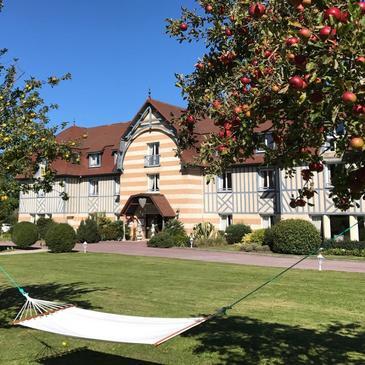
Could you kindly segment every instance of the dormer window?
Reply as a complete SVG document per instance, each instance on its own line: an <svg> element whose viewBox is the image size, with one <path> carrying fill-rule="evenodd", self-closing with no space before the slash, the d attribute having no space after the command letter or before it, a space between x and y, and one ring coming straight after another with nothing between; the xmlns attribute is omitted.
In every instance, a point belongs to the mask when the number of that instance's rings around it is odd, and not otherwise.
<svg viewBox="0 0 365 365"><path fill-rule="evenodd" d="M101 165L101 153L91 153L93 154L89 154L88 159L89 157L89 167L100 167Z"/></svg>
<svg viewBox="0 0 365 365"><path fill-rule="evenodd" d="M257 153L261 153L265 152L266 149L274 149L275 146L273 138L272 133L263 133L258 135L258 147L256 151Z"/></svg>

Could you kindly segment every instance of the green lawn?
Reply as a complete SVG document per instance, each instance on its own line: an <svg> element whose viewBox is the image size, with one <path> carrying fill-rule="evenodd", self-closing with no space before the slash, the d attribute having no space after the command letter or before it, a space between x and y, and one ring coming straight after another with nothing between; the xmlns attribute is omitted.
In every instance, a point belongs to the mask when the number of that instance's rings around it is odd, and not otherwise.
<svg viewBox="0 0 365 365"><path fill-rule="evenodd" d="M107 365L120 364L339 364L365 364L365 274L293 270L239 305L225 317L213 320L157 348L145 345L132 345L80 340L8 325L22 303L22 299L13 288L8 287L4 277L0 276L0 364L8 365L43 364ZM277 273L280 269L255 267L154 258L131 257L120 255L74 253L70 254L40 254L0 256L0 262L29 292L31 296L44 299L59 300L77 304L81 307L123 314L155 316L195 316L209 313L237 298Z"/></svg>

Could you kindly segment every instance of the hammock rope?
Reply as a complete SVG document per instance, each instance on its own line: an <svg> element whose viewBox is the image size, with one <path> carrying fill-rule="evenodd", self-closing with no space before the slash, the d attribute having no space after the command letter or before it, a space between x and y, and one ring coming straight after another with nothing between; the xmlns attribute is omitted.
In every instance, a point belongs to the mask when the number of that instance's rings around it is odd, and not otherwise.
<svg viewBox="0 0 365 365"><path fill-rule="evenodd" d="M228 310L232 310L234 306L245 300L286 273L309 257L324 249L320 247L297 261L260 285L231 303L218 309L213 313L204 317L188 318L167 318L127 316L93 311L78 308L71 304L54 302L31 298L28 294L6 270L0 264L0 270L14 287L27 299L12 323L27 327L74 337L120 342L153 344L157 346L178 335L202 323L220 315L226 315ZM335 239L345 233L358 224L357 222L332 238Z"/></svg>

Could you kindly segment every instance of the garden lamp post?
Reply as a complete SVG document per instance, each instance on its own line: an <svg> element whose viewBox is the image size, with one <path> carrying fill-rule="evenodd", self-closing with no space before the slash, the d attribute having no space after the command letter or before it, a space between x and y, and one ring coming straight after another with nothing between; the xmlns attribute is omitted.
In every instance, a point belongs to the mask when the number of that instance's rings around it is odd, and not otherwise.
<svg viewBox="0 0 365 365"><path fill-rule="evenodd" d="M322 266L323 262L325 259L325 258L320 252L317 256L318 262L318 270L321 271L322 271Z"/></svg>

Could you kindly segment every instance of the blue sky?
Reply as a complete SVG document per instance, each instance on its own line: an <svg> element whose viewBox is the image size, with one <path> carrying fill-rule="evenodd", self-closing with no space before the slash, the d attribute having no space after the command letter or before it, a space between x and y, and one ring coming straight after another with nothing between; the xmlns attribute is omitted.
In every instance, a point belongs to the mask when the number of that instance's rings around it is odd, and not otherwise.
<svg viewBox="0 0 365 365"><path fill-rule="evenodd" d="M195 44L182 45L165 34L165 17L179 17L181 6L196 7L194 0L106 0L102 2L94 0L64 0L60 1L40 0L5 0L5 5L0 17L1 48L9 48L9 53L2 61L10 61L13 56L19 58L19 66L25 73L43 79L51 75L59 75L68 72L72 73L72 79L53 89L46 89L43 95L48 102L59 103L60 109L51 114L52 122L67 121L75 121L77 125L90 126L112 123L131 119L147 97L148 88L151 88L153 98L173 104L184 105L180 92L174 85L175 80L174 73L189 73L203 49Z"/></svg>

